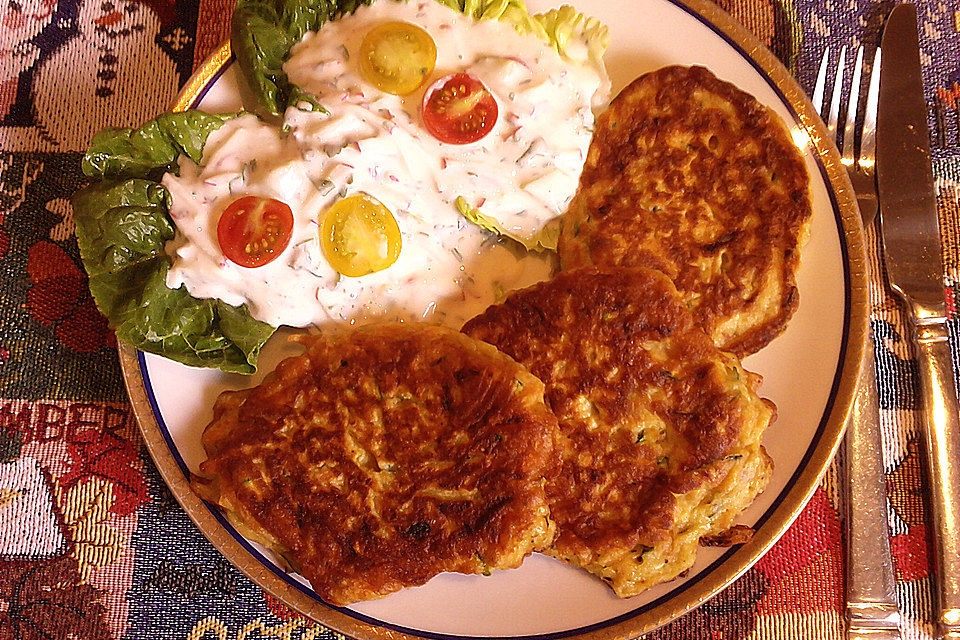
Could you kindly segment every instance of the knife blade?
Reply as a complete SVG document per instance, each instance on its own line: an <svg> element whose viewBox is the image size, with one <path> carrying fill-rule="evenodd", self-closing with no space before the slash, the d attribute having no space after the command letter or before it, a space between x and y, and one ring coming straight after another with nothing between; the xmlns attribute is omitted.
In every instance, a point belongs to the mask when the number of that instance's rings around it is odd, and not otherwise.
<svg viewBox="0 0 960 640"><path fill-rule="evenodd" d="M895 6L885 24L881 42L882 58L877 130L877 180L883 260L891 289L898 295L908 318L919 366L923 408L923 426L927 455L939 605L937 619L940 637L960 640L960 423L947 329L947 318L935 187L930 159L929 134L919 55L916 9L911 3Z"/></svg>
<svg viewBox="0 0 960 640"><path fill-rule="evenodd" d="M896 241L884 244L888 274L891 286L900 288L900 293L924 304L925 312L941 316L945 315L945 305L936 200L930 157L927 112L921 76L915 6L899 4L890 14L884 28L881 45L884 61L881 71L878 117L877 151L878 195L886 213L883 223L884 240Z"/></svg>

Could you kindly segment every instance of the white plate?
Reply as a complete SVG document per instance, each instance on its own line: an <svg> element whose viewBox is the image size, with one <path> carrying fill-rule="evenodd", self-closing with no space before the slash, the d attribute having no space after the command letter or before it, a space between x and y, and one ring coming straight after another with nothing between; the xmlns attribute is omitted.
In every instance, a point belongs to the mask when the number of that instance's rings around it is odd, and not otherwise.
<svg viewBox="0 0 960 640"><path fill-rule="evenodd" d="M255 384L284 354L283 331L263 350L261 373L251 378L194 369L124 347L121 359L130 395L150 450L174 494L207 537L241 570L293 607L335 629L357 637L494 637L587 635L596 638L618 638L638 635L670 620L715 594L749 567L780 536L811 495L837 447L850 403L863 347L866 311L862 234L844 170L803 93L774 58L754 37L713 5L699 0L630 0L576 0L578 9L607 23L612 37L606 62L615 93L639 74L670 64L699 64L757 97L783 117L804 154L811 179L814 213L810 240L805 247L799 276L800 308L783 335L744 364L765 377L760 393L776 402L779 417L763 441L776 466L769 488L739 520L758 527L753 541L737 549L701 549L696 564L686 576L630 599L617 599L604 584L584 572L536 553L518 570L497 572L491 577L444 574L420 587L342 609L328 607L298 578L284 574L260 549L242 539L217 512L190 492L186 477L204 458L199 439L218 393ZM211 111L233 111L239 107L238 89L227 46L205 64L184 91L176 108L198 107ZM531 0L531 12L549 8L549 0Z"/></svg>

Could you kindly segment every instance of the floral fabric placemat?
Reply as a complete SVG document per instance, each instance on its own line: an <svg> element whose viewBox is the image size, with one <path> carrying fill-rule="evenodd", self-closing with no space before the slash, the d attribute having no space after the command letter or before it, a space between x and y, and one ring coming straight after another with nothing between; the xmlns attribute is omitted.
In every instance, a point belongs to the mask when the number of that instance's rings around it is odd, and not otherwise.
<svg viewBox="0 0 960 640"><path fill-rule="evenodd" d="M93 305L78 256L69 197L84 182L78 163L85 144L100 127L137 125L171 102L192 71L225 38L232 4L231 0L16 0L0 7L0 640L151 638L179 639L326 638L336 635L295 615L236 571L206 542L170 496L144 450L124 392L113 335ZM773 550L721 595L650 637L691 640L841 638L843 625L843 551L838 466L834 466L802 515ZM931 638L932 580L921 462L916 364L905 339L903 319L890 293L874 281L871 296L888 481L888 511L905 638ZM946 288L955 338L958 324L954 302L960 283L960 8L945 0L920 0L918 7L944 244ZM873 0L721 0L720 5L757 33L810 92L822 50L876 38L877 18L892 4ZM875 261L876 236L867 233Z"/></svg>

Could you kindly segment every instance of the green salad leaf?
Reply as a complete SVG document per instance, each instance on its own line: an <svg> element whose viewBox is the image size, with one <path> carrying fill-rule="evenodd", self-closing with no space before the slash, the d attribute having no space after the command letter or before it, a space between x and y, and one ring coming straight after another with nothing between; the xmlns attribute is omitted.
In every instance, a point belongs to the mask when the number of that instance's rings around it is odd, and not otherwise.
<svg viewBox="0 0 960 640"><path fill-rule="evenodd" d="M198 162L208 135L234 115L213 115L195 111L164 114L136 129L108 129L96 135L82 162L83 172L98 181L75 194L72 201L78 243L95 302L115 330L118 338L144 351L158 354L185 364L247 374L255 372L260 349L276 328L253 319L245 307L234 307L218 301L191 298L184 287L169 289L165 279L171 264L163 245L174 237L174 227L168 215L170 195L158 180L163 171L175 170L178 156L185 155Z"/></svg>
<svg viewBox="0 0 960 640"><path fill-rule="evenodd" d="M436 0L442 4L471 16L479 20L494 19L511 23L520 34L533 34L549 44L563 57L580 61L589 61L602 69L602 59L609 43L608 28L598 20L584 15L568 4L539 14L530 14L522 0ZM587 55L583 55L577 48L583 49Z"/></svg>
<svg viewBox="0 0 960 640"><path fill-rule="evenodd" d="M329 112L319 101L317 97L311 93L297 86L293 86L290 92L289 100L289 104L302 111L311 112L316 112L328 114Z"/></svg>
<svg viewBox="0 0 960 640"><path fill-rule="evenodd" d="M204 143L211 132L217 129L227 120L234 118L238 114L211 114L193 110L179 113L165 113L137 128L116 129L108 127L95 135L82 161L82 171L90 178L112 178L145 177L149 175L159 175L166 171L175 170L177 159L180 155L187 155L195 162L200 162Z"/></svg>
<svg viewBox="0 0 960 640"><path fill-rule="evenodd" d="M279 116L289 104L294 104L302 97L291 84L282 68L291 48L309 31L316 31L327 21L352 12L361 4L369 4L373 0L238 0L232 22L231 45L243 75L261 107L270 113ZM435 0L444 5L480 20L494 19L511 23L519 33L535 35L552 46L561 56L580 61L588 60L602 70L602 57L607 47L609 39L606 27L596 19L588 18L568 5L540 14L530 14L523 0ZM581 55L579 49L586 51L588 55Z"/></svg>
<svg viewBox="0 0 960 640"><path fill-rule="evenodd" d="M530 14L522 0L436 0L442 4L479 20L495 19L510 23L521 34L531 33L547 41L547 35L542 27Z"/></svg>
<svg viewBox="0 0 960 640"><path fill-rule="evenodd" d="M509 238L521 244L529 251L556 251L559 238L559 219L551 220L538 234L531 238L527 238L504 228L498 220L484 214L478 209L469 205L465 198L458 196L455 201L455 205L462 216L472 223L487 231Z"/></svg>
<svg viewBox="0 0 960 640"><path fill-rule="evenodd" d="M565 5L534 16L533 20L541 26L545 34L545 38L561 56L571 59L589 61L598 69L603 69L603 57L609 45L609 33L607 27L595 18L585 16L570 5ZM578 49L584 50L585 56Z"/></svg>
<svg viewBox="0 0 960 640"><path fill-rule="evenodd" d="M361 4L369 4L370 0L238 0L232 19L231 38L231 48L238 61L240 69L254 95L262 108L275 115L280 115L290 102L293 89L282 69L282 65L292 47L309 31L316 31L328 20L353 11Z"/></svg>

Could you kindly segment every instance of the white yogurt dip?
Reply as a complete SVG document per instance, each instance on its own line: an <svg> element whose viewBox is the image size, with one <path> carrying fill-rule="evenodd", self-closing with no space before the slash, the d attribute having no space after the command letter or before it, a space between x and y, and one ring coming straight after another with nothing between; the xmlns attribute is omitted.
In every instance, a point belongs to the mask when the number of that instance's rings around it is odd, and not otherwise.
<svg viewBox="0 0 960 640"><path fill-rule="evenodd" d="M252 316L269 324L302 327L336 321L361 322L369 319L432 320L456 327L510 291L548 277L551 257L528 253L468 222L453 205L458 195L518 237L532 239L564 210L576 188L593 127L592 105L606 101L607 77L588 64L568 62L535 36L517 34L511 25L493 20L479 22L430 0L381 0L325 25L293 48L285 69L293 82L314 96L326 112L289 108L281 131L249 115L229 121L209 136L200 165L181 158L179 177L168 173L162 181L172 195L171 215L178 229L167 250L174 260L166 282L171 288L183 285L197 298L217 298L234 305L247 304ZM401 230L402 247L397 261L384 270L360 277L341 276L329 265L319 244L318 227L326 210L339 198L365 192L391 210ZM355 57L362 39L374 26L389 21L408 21L426 30L437 44L437 63L431 78L415 93L400 98L380 91L362 79ZM424 90L437 78L461 70L481 80L497 100L500 115L491 133L470 145L441 144L424 129L418 113ZM217 241L217 221L227 205L245 194L275 198L289 205L294 215L293 239L276 260L257 268L243 268L224 258Z"/></svg>
<svg viewBox="0 0 960 640"><path fill-rule="evenodd" d="M416 182L405 186L405 192L430 193L430 205L455 211L453 203L458 195L501 224L512 235L530 241L565 209L576 189L592 133L594 118L591 106L604 104L609 82L590 65L568 62L536 36L518 34L509 23L494 20L478 21L430 0L411 0L407 2L383 1L359 7L354 14L327 24L316 34L308 34L293 48L284 68L292 82L315 96L330 114L289 109L284 122L305 149L321 151L307 160L328 167L327 153L353 167L354 189L366 190L369 183L398 172L398 165L408 165ZM418 111L430 80L410 95L396 96L381 91L363 80L356 60L362 39L371 28L389 21L409 22L426 30L436 43L437 59L432 79L463 71L480 80L498 101L499 116L493 130L478 142L467 145L444 144L433 137L424 128ZM374 153L349 143L377 139Z"/></svg>

